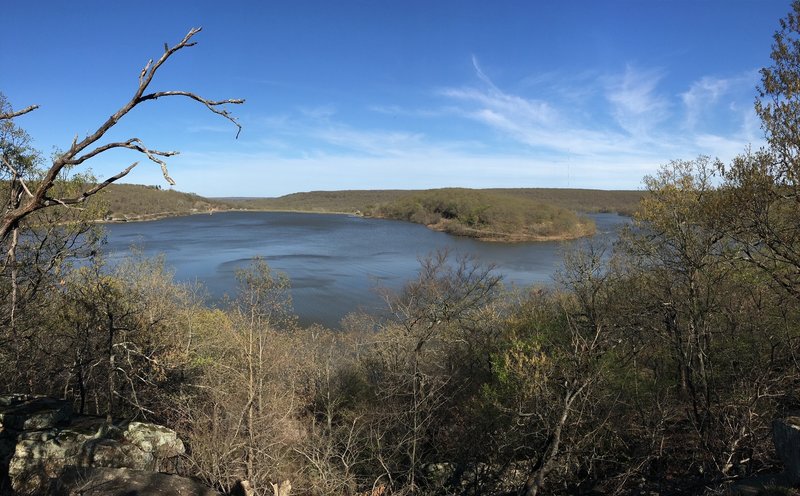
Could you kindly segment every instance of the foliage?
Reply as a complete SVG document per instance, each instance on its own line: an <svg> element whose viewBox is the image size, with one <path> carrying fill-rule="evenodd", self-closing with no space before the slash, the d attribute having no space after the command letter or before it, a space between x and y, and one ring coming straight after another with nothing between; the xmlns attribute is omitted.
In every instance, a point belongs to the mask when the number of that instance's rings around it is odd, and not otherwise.
<svg viewBox="0 0 800 496"><path fill-rule="evenodd" d="M0 300L5 302L0 308L0 324L8 330L0 335L0 344L6 346L23 340L43 324L37 313L28 311L50 292L69 265L70 258L94 249L99 235L90 222L97 216L96 207L85 209L50 209L36 212L16 224L3 244L4 257L0 265ZM41 167L43 159L31 145L31 138L10 119L0 119L0 193L4 215L18 208L29 189L41 181L44 173ZM65 170L53 180L52 191L57 194L73 195L92 179L89 174L70 174ZM0 115L11 115L15 112L0 92ZM17 352L9 357L8 366L14 371L21 357Z"/></svg>
<svg viewBox="0 0 800 496"><path fill-rule="evenodd" d="M773 169L773 173L778 181L794 186L800 178L800 144L797 139L800 134L800 76L798 69L800 65L800 1L794 0L791 5L791 9L787 16L779 21L780 29L775 33L771 56L773 65L761 69L761 83L758 88L759 97L754 104L766 134L770 151L776 159Z"/></svg>
<svg viewBox="0 0 800 496"><path fill-rule="evenodd" d="M714 169L707 158L701 157L694 161L670 163L656 176L647 180L651 192L640 211L637 228L625 235L621 249L630 288L627 317L616 324L636 340L640 377L650 383L649 392L638 400L658 405L662 416L659 421L670 435L660 441L670 447L658 460L665 467L688 466L699 474L717 474L721 477L752 470L754 459L765 460L769 446L756 440L764 438L771 426L753 419L770 417L776 409L775 396L795 380L795 372L790 363L792 337L778 336L770 329L792 327L794 317L775 312L782 304L765 277L739 256L739 245L730 237L721 206L727 201L723 191L718 190L710 179Z"/></svg>
<svg viewBox="0 0 800 496"><path fill-rule="evenodd" d="M190 289L172 282L172 275L164 270L163 260L146 260L138 256L121 261L110 269L96 253L79 266L63 273L44 290L42 295L22 308L20 319L37 325L18 331L18 337L3 348L3 363L16 366L11 370L4 371L3 388L18 391L23 384L25 392L66 397L75 401L76 411L97 415L118 416L142 416L146 418L162 419L169 386L187 360L181 348L191 332L191 322L197 310Z"/></svg>
<svg viewBox="0 0 800 496"><path fill-rule="evenodd" d="M128 184L114 184L108 186L102 193L102 198L106 205L106 209L101 218L108 220L143 220L157 218L162 216L187 215L195 213L206 213L230 209L230 205L224 202L208 199L192 193L185 193L173 190L163 190L159 187Z"/></svg>
<svg viewBox="0 0 800 496"><path fill-rule="evenodd" d="M287 210L317 212L335 212L344 213L367 212L381 205L390 204L410 195L427 193L426 191L402 190L345 190L343 191L319 191L291 194L276 198L227 198L223 200L243 208L262 210ZM637 191L615 191L553 188L517 188L515 189L489 189L471 190L483 194L517 197L522 199L579 212L616 212L626 215L632 215L644 193Z"/></svg>
<svg viewBox="0 0 800 496"><path fill-rule="evenodd" d="M444 189L421 192L404 196L391 203L377 206L367 211L368 215L409 221L423 224L455 234L477 237L482 239L519 241L543 239L568 239L590 234L595 230L592 222L568 210L547 205L512 195L496 194L464 189Z"/></svg>
<svg viewBox="0 0 800 496"><path fill-rule="evenodd" d="M800 157L798 120L800 111L800 1L794 0L787 16L780 20L780 28L775 34L771 53L772 65L761 70L761 81L755 106L765 132L769 147L758 151L749 150L735 159L728 168L723 168L725 192L729 203L726 210L730 214L727 221L732 233L748 260L757 265L788 293L796 297L800 296L800 258L797 251L800 246L800 230L796 221L800 212Z"/></svg>

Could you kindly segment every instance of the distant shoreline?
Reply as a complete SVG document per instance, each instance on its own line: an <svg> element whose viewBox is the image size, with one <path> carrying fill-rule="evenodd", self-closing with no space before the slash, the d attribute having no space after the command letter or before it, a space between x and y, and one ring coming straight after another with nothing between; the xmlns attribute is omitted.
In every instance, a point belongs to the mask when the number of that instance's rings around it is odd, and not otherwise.
<svg viewBox="0 0 800 496"><path fill-rule="evenodd" d="M144 214L123 218L101 219L95 220L94 223L105 224L118 224L155 221L170 218L183 217L201 215L210 215L232 212L280 212L299 213L322 214L363 216L350 212L315 211L271 209L233 208L224 209L209 211L183 212L163 212L151 214Z"/></svg>
<svg viewBox="0 0 800 496"><path fill-rule="evenodd" d="M211 211L183 212L164 212L153 214L147 214L122 218L104 219L94 220L95 224L118 224L151 222L166 219L192 216L222 214L231 212L260 213L294 213L328 215L342 215L407 223L422 225L428 229L437 232L442 232L454 236L474 239L485 242L494 243L506 243L511 244L515 243L538 242L569 241L595 235L595 230L584 230L576 234L547 235L536 235L512 234L475 229L464 229L459 232L449 230L444 226L418 224L413 222L400 219L393 219L388 217L365 215L355 212L307 210L231 208Z"/></svg>
<svg viewBox="0 0 800 496"><path fill-rule="evenodd" d="M445 188L430 190L359 190L298 193L276 198L205 198L194 194L140 185L114 184L105 193L108 206L104 218L94 221L101 224L154 221L174 217L232 212L277 212L355 216L416 223L431 230L492 243L510 243L568 241L593 235L595 230L592 222L584 217L586 213L608 211L629 216L635 209L642 196L642 192L535 188L491 189Z"/></svg>

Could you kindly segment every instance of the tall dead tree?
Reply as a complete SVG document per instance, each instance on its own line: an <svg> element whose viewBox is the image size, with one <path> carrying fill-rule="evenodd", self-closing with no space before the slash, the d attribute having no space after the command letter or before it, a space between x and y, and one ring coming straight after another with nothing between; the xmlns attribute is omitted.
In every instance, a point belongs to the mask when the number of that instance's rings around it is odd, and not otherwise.
<svg viewBox="0 0 800 496"><path fill-rule="evenodd" d="M3 156L1 167L7 168L18 183L20 193L17 201L5 206L0 224L0 242L5 243L24 218L41 209L58 205L67 206L81 203L107 186L128 174L139 162L134 163L102 182L88 187L78 195L67 197L60 197L51 193L59 174L67 168L78 166L88 160L109 150L124 148L139 152L160 166L166 181L175 184L169 175L164 158L176 155L176 151L151 150L138 138L99 144L104 135L135 107L146 101L175 96L188 98L200 103L213 112L229 120L238 128L237 137L242 128L235 118L223 107L227 104L242 104L244 99L209 100L189 91L147 91L157 71L173 55L182 49L196 44L192 39L202 28L192 28L178 44L171 46L164 44L164 52L155 62L151 58L139 73L139 84L132 98L121 107L93 132L79 141L77 135L68 150L58 155L41 178L36 180L34 184L26 184L26 178L16 173L14 164ZM32 105L22 110L0 113L0 121L10 120L37 109L39 105Z"/></svg>

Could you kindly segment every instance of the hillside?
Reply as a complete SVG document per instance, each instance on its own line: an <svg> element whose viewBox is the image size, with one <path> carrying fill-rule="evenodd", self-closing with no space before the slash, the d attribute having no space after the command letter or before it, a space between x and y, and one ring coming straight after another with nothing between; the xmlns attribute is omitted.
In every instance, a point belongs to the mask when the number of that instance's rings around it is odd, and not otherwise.
<svg viewBox="0 0 800 496"><path fill-rule="evenodd" d="M542 188L484 189L447 188L435 190L366 190L320 191L296 193L276 198L257 198L221 199L229 204L248 209L359 213L369 216L421 223L435 230L492 241L522 241L564 239L572 239L592 234L595 230L592 222L576 213L615 212L631 216L645 193L638 191L618 191Z"/></svg>
<svg viewBox="0 0 800 496"><path fill-rule="evenodd" d="M221 201L229 202L242 208L261 210L282 210L331 213L349 213L362 212L379 204L394 201L411 191L405 190L342 190L340 191L319 191L295 193L273 198L220 198Z"/></svg>
<svg viewBox="0 0 800 496"><path fill-rule="evenodd" d="M645 191L627 190L564 189L554 188L515 188L513 189L489 189L484 191L494 193L501 193L515 196L584 213L615 212L624 215L631 216L637 209L640 201L645 195Z"/></svg>
<svg viewBox="0 0 800 496"><path fill-rule="evenodd" d="M163 190L153 186L126 184L111 184L101 193L101 199L104 203L105 209L104 219L114 221L141 220L148 220L163 217L185 215L230 209L231 205L222 201L208 199L192 193L187 193L171 190Z"/></svg>
<svg viewBox="0 0 800 496"><path fill-rule="evenodd" d="M405 196L431 190L344 190L340 191L318 191L295 193L275 198L223 198L219 200L244 208L271 210L291 210L315 212L345 212L368 211L379 205L394 202ZM632 214L645 193L641 191L617 191L582 189L534 188L519 188L507 189L497 188L476 190L484 193L508 195L523 198L537 202L585 213L598 212L616 212L626 215Z"/></svg>

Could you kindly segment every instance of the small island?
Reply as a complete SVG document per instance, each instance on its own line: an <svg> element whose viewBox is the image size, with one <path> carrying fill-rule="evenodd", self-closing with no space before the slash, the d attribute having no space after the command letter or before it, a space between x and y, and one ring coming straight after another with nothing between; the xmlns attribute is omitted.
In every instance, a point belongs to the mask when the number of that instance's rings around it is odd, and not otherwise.
<svg viewBox="0 0 800 496"><path fill-rule="evenodd" d="M408 221L422 224L431 229L455 235L470 237L486 241L508 242L570 240L594 234L595 226L593 221L568 209L547 204L530 199L506 194L459 188L447 188L410 193L388 203L380 204L364 210L364 216Z"/></svg>

